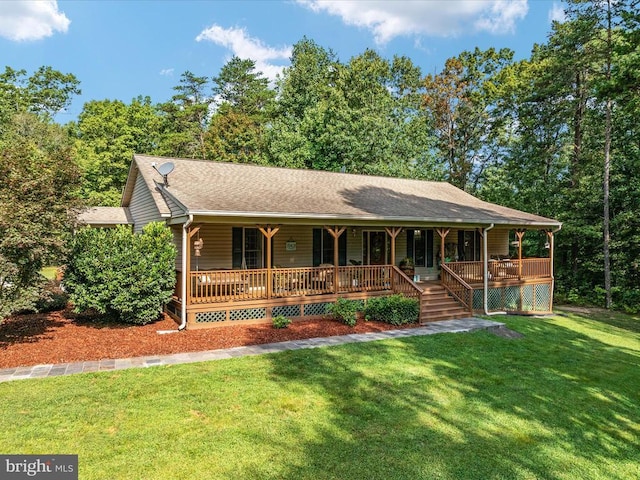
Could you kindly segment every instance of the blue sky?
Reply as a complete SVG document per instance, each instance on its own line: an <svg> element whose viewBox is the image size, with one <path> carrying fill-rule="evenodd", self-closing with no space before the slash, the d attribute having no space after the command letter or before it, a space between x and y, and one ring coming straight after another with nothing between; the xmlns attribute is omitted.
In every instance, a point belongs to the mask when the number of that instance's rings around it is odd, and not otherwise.
<svg viewBox="0 0 640 480"><path fill-rule="evenodd" d="M371 1L367 0L203 1L87 1L34 1L0 0L0 64L17 69L26 69L29 74L44 64L66 73L73 73L81 82L82 95L74 100L68 111L57 117L63 123L76 118L88 100L117 99L127 102L139 95L149 95L155 103L169 100L182 72L188 70L199 76L216 76L223 65L234 55L255 60L259 69L272 79L288 63L291 47L305 36L334 51L343 62L371 47L383 56L406 55L426 73L440 72L446 59L473 48L508 47L514 50L517 58L527 58L534 43L545 43L553 19L562 21L562 2L552 0L517 0Z"/></svg>

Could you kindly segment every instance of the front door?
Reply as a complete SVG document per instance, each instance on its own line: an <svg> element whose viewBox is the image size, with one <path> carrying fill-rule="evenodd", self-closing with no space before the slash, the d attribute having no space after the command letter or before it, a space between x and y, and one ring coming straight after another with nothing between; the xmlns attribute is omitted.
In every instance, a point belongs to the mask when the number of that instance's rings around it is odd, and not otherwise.
<svg viewBox="0 0 640 480"><path fill-rule="evenodd" d="M363 232L363 263L366 265L384 265L388 263L389 252L386 232L376 231L369 231L367 232Z"/></svg>

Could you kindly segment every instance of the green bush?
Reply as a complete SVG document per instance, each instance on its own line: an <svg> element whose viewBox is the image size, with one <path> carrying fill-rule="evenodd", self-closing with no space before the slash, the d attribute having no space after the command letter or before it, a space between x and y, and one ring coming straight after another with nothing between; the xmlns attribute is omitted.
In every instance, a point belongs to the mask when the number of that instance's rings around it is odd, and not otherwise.
<svg viewBox="0 0 640 480"><path fill-rule="evenodd" d="M164 305L170 301L175 286L175 265L176 249L172 242L172 233L161 223L151 223L144 228L141 234L133 234L129 228L123 226L112 229L83 228L71 240L69 261L65 271L64 284L76 311L94 310L124 323L143 324L148 323L157 319Z"/></svg>
<svg viewBox="0 0 640 480"><path fill-rule="evenodd" d="M336 319L349 326L355 326L357 319L357 312L362 310L364 304L360 301L357 301L340 298L333 304L328 306L328 310Z"/></svg>
<svg viewBox="0 0 640 480"><path fill-rule="evenodd" d="M410 323L417 323L419 319L419 302L414 299L405 297L401 295L394 295L386 297L379 297L368 300L364 311L366 320L374 320L396 325L400 325Z"/></svg>
<svg viewBox="0 0 640 480"><path fill-rule="evenodd" d="M69 298L66 292L62 289L59 281L51 280L46 283L40 295L40 296L35 305L36 312L49 312L62 310L66 308Z"/></svg>
<svg viewBox="0 0 640 480"><path fill-rule="evenodd" d="M286 328L291 322L291 320L283 315L278 315L272 318L272 324L274 328L279 329Z"/></svg>
<svg viewBox="0 0 640 480"><path fill-rule="evenodd" d="M618 293L614 296L615 300L615 307L627 313L631 314L635 314L640 313L640 289L629 289Z"/></svg>

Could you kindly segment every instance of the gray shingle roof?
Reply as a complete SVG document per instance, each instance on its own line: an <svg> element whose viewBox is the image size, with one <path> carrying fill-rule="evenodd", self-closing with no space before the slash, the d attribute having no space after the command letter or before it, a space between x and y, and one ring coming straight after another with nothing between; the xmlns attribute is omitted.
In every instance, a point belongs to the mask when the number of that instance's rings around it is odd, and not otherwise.
<svg viewBox="0 0 640 480"><path fill-rule="evenodd" d="M121 225L132 225L133 221L130 216L129 209L124 207L92 207L80 213L78 217L79 222L84 224L96 226Z"/></svg>
<svg viewBox="0 0 640 480"><path fill-rule="evenodd" d="M176 167L168 177L167 194L184 207L187 213L202 215L256 216L288 218L339 219L364 221L381 220L442 224L451 223L486 224L517 226L558 226L558 221L482 201L448 183L308 170L292 169L220 162L135 155L134 161L148 186L163 179L152 167L153 161L158 165L171 161ZM158 205L160 211L168 209L166 205ZM156 195L156 202L162 201L160 196Z"/></svg>

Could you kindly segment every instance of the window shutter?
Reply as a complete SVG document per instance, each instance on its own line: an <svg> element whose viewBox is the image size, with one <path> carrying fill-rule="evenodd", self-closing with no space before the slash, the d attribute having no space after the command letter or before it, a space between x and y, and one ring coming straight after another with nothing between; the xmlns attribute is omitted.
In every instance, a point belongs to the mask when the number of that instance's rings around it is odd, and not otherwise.
<svg viewBox="0 0 640 480"><path fill-rule="evenodd" d="M239 227L232 227L232 267L235 269L239 269L242 267L243 237L243 229Z"/></svg>
<svg viewBox="0 0 640 480"><path fill-rule="evenodd" d="M426 259L427 267L434 267L434 230L426 230Z"/></svg>
<svg viewBox="0 0 640 480"><path fill-rule="evenodd" d="M313 231L313 243L312 248L313 262L313 266L316 267L321 264L322 244L322 229L314 228Z"/></svg>
<svg viewBox="0 0 640 480"><path fill-rule="evenodd" d="M339 265L341 266L346 266L347 260L347 233L346 231L338 238L338 243Z"/></svg>
<svg viewBox="0 0 640 480"><path fill-rule="evenodd" d="M406 256L413 259L414 257L414 230L412 229L408 229L406 230L407 240L407 251Z"/></svg>

